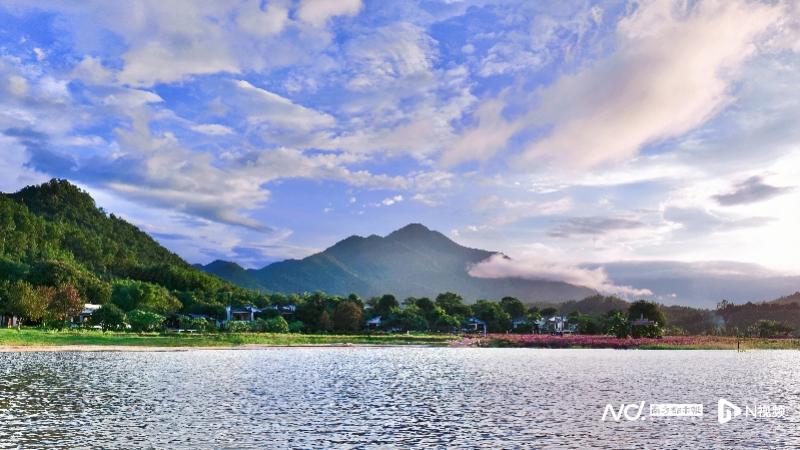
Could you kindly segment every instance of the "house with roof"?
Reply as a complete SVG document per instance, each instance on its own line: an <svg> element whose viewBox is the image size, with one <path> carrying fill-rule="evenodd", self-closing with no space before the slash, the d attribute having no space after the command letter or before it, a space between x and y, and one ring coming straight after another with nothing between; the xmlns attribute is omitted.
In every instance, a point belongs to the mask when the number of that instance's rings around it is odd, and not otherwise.
<svg viewBox="0 0 800 450"><path fill-rule="evenodd" d="M540 333L545 333L558 335L569 334L577 333L577 324L571 324L566 316L557 315L545 318L543 317L534 322L535 329Z"/></svg>
<svg viewBox="0 0 800 450"><path fill-rule="evenodd" d="M482 320L475 317L468 317L462 326L462 331L469 333L481 333L486 335L488 331L486 322Z"/></svg>
<svg viewBox="0 0 800 450"><path fill-rule="evenodd" d="M259 308L252 305L238 306L235 307L230 305L226 306L226 321L238 321L253 322L257 317L257 315L268 312L276 312L283 316L290 316L296 313L296 305L291 304L289 305L269 305L262 308Z"/></svg>
<svg viewBox="0 0 800 450"><path fill-rule="evenodd" d="M102 305L98 304L94 304L86 303L82 311L76 316L71 319L71 322L76 325L82 325L88 322L91 318L94 312L100 309Z"/></svg>
<svg viewBox="0 0 800 450"><path fill-rule="evenodd" d="M366 321L366 325L367 329L378 329L381 327L382 321L382 317L380 316L376 316Z"/></svg>

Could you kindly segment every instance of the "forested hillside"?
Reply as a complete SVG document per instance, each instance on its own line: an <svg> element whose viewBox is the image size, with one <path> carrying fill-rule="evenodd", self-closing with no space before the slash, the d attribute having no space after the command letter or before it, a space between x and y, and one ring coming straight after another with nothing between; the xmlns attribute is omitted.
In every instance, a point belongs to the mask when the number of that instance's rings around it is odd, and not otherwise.
<svg viewBox="0 0 800 450"><path fill-rule="evenodd" d="M27 318L40 319L46 314L44 303L35 293L46 294L50 288L55 292L68 287L76 288L80 301L104 304L116 299L134 308L168 314L179 312L197 312L220 315L225 303L259 303L257 293L243 289L196 269L160 245L148 235L124 220L98 208L90 195L64 180L55 179L42 185L28 187L14 194L0 194L0 309L0 313L22 308Z"/></svg>

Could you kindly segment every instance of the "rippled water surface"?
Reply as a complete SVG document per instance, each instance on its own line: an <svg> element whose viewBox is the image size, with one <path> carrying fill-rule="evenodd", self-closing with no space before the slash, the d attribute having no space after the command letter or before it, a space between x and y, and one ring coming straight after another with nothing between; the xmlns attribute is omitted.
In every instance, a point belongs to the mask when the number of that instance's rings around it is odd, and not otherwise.
<svg viewBox="0 0 800 450"><path fill-rule="evenodd" d="M800 353L788 351L735 352L721 351L650 351L404 348L329 348L311 349L234 350L143 353L0 353L0 448L506 448L800 448ZM705 415L702 419L653 419L620 423L600 420L606 403L637 402L704 403ZM721 396L735 403L770 403L786 406L787 416L776 419L738 417L724 425L717 424L717 401Z"/></svg>

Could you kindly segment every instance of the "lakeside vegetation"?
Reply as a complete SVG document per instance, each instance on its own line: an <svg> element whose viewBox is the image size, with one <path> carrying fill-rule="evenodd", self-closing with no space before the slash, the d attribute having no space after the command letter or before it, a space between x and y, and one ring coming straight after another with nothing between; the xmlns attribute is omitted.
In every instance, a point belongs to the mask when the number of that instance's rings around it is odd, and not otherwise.
<svg viewBox="0 0 800 450"><path fill-rule="evenodd" d="M745 336L765 339L795 335L800 327L800 294L771 303L735 305L723 300L715 310L660 305L649 301L628 302L618 298L598 295L561 304L525 304L517 298L483 299L469 305L458 293L444 292L434 298L412 297L401 300L390 294L363 299L356 295L338 296L318 292L298 294L266 293L242 288L192 267L139 229L97 207L90 196L65 180L52 180L44 185L28 187L15 194L0 194L0 314L2 325L21 322L21 331L3 330L0 345L126 345L207 346L252 344L287 345L357 343L416 343L437 345L454 340L453 335L471 331L518 335L571 333L603 339L619 339L602 345L608 347L623 346L626 338L657 338L663 335ZM88 329L70 330L72 318L81 313L86 303L101 305L81 327L97 327L109 333ZM229 308L254 308L253 320L231 320ZM696 345L688 341L663 340L647 344L656 347ZM507 339L504 344L525 346L536 341ZM197 333L176 335L175 329L190 329Z"/></svg>
<svg viewBox="0 0 800 450"><path fill-rule="evenodd" d="M272 346L355 345L412 345L445 346L456 340L456 336L440 334L358 334L348 335L324 334L241 333L150 333L104 332L96 330L45 330L33 328L17 329L0 329L0 346L17 346L34 347L57 346L117 346L150 347L233 347L247 345Z"/></svg>

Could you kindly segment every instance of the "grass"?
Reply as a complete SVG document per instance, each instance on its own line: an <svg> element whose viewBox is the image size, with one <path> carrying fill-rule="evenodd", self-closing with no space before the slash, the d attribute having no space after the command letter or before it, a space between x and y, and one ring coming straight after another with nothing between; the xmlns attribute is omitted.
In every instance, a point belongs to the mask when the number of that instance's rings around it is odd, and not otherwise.
<svg viewBox="0 0 800 450"><path fill-rule="evenodd" d="M67 330L61 331L24 328L19 331L15 329L0 329L0 346L68 346L72 345L109 346L181 347L233 347L243 345L287 346L364 344L375 345L424 345L445 346L456 338L449 335L401 334L393 335L371 334L343 335L319 334L228 333L196 333L188 334L166 333L154 333L104 332L97 330Z"/></svg>

